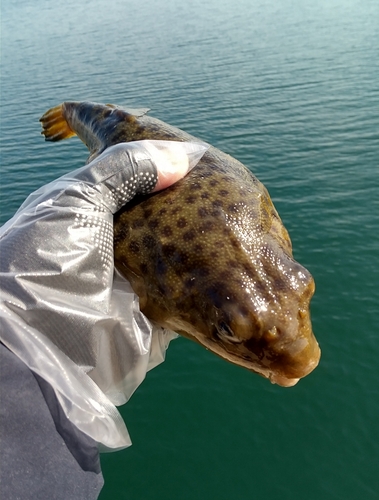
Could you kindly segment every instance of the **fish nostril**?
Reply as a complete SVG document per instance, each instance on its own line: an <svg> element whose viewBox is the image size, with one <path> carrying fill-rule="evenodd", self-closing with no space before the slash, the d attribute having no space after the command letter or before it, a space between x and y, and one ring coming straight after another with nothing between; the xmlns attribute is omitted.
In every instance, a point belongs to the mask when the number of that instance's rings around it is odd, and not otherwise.
<svg viewBox="0 0 379 500"><path fill-rule="evenodd" d="M307 317L308 313L307 311L303 309L299 309L298 314L298 318L302 320L303 320Z"/></svg>

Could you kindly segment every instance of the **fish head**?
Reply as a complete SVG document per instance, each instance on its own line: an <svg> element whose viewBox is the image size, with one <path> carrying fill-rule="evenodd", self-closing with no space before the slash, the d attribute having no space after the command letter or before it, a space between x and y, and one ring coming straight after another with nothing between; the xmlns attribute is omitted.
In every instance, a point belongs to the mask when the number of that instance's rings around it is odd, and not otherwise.
<svg viewBox="0 0 379 500"><path fill-rule="evenodd" d="M117 268L131 283L140 300L140 308L150 320L190 338L224 359L257 373L282 386L291 386L314 369L318 364L320 351L311 327L309 303L314 291L314 281L309 272L293 259L290 239L263 185L240 164L230 168L231 157L221 159L229 165L227 169L220 168L220 158L216 162L211 152L206 154L193 172L177 184L157 194L135 200L115 217L115 263Z"/></svg>
<svg viewBox="0 0 379 500"><path fill-rule="evenodd" d="M285 387L295 385L299 379L310 373L318 364L320 351L312 331L309 310L309 303L314 291L314 282L309 272L299 264L285 255L274 254L268 243L261 248L261 256L253 262L246 256L243 266L236 266L223 275L222 279L205 288L204 303L208 304L208 317L212 318L206 335L199 334L201 328L192 333L200 343L223 358L260 374L272 382ZM234 265L232 260L229 265Z"/></svg>

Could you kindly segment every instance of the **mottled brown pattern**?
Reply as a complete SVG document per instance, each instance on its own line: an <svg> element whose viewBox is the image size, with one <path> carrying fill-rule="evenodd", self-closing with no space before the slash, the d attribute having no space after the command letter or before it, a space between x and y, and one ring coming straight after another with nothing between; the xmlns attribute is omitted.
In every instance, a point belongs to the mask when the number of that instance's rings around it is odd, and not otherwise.
<svg viewBox="0 0 379 500"><path fill-rule="evenodd" d="M283 386L292 385L315 368L321 353L312 332L309 314L309 302L315 288L310 273L293 260L290 239L263 185L237 160L211 146L196 168L182 181L160 193L136 199L115 216L115 265L128 278L139 297L141 308L149 318L194 340L225 359L254 371ZM197 140L184 132L145 114L134 113L109 105L105 106L91 103L65 103L49 111L41 119L47 140L59 140L76 134L88 145L92 159L107 147L122 141L157 139L186 141Z"/></svg>

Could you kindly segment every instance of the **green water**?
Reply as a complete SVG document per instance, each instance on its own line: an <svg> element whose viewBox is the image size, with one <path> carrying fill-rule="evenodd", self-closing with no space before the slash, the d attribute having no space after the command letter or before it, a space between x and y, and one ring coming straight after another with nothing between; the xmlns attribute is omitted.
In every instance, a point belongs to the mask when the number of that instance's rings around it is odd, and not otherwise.
<svg viewBox="0 0 379 500"><path fill-rule="evenodd" d="M378 166L379 160L379 3L375 0L285 0L281 1L221 0L179 2L175 0L64 2L2 0L1 85L1 219L4 223L32 190L86 161L86 149L76 139L57 145L45 144L40 136L38 118L47 108L66 100L90 100L153 108L152 114L204 139L241 160L264 182L292 238L295 258L309 269L316 279L316 293L312 303L313 327L322 349L321 365L294 388L282 389L240 368L228 364L187 340L179 339L171 344L165 363L151 372L122 412L133 441L132 448L101 457L105 483L100 499L151 500L233 499L276 500L379 499L379 336L377 321L379 310Z"/></svg>

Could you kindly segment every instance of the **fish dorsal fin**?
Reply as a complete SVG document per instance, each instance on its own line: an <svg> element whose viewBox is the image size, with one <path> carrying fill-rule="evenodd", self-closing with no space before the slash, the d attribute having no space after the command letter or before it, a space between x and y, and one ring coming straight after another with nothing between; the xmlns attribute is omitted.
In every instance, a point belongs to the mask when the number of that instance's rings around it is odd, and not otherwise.
<svg viewBox="0 0 379 500"><path fill-rule="evenodd" d="M137 117L141 117L148 113L151 109L149 108L134 108L119 106L111 104L106 104L106 106L116 109L121 109L132 115Z"/></svg>

